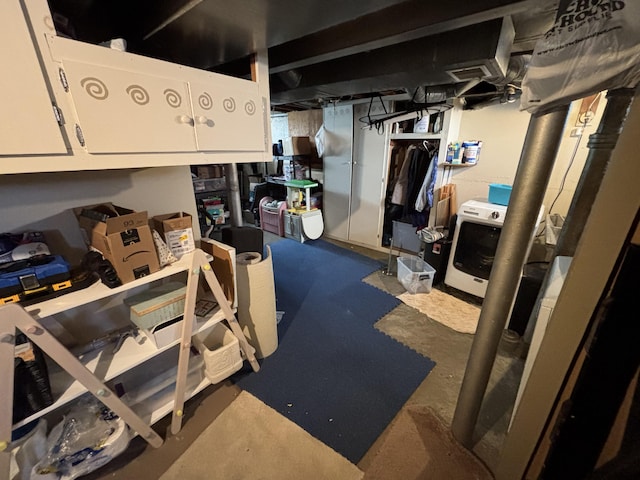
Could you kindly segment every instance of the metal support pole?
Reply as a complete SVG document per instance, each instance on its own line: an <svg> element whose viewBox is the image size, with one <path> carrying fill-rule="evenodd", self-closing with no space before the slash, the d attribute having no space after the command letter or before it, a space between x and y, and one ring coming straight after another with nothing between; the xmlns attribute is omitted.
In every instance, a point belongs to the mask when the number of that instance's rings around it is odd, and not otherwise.
<svg viewBox="0 0 640 480"><path fill-rule="evenodd" d="M227 185L230 216L230 220L231 226L242 226L243 224L242 210L238 174L236 164L225 164L224 168Z"/></svg>
<svg viewBox="0 0 640 480"><path fill-rule="evenodd" d="M471 349L452 423L452 433L467 449L472 447L474 430L502 334L516 293L523 267L555 159L558 151L569 108L567 104L544 114L533 115L529 124L508 207L475 336Z"/></svg>
<svg viewBox="0 0 640 480"><path fill-rule="evenodd" d="M577 245L589 215L606 169L622 129L635 93L635 89L615 89L607 93L607 104L596 132L590 135L588 144L589 152L562 229L555 248L554 256L573 256Z"/></svg>

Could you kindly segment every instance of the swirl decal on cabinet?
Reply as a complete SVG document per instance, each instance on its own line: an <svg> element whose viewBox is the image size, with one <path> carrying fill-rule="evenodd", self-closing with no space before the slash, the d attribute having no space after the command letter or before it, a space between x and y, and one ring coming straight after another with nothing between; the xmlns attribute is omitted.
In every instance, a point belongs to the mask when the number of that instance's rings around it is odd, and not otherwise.
<svg viewBox="0 0 640 480"><path fill-rule="evenodd" d="M138 85L130 85L126 90L127 93L136 104L141 105L146 105L149 101L149 97L148 93L142 86Z"/></svg>
<svg viewBox="0 0 640 480"><path fill-rule="evenodd" d="M93 77L86 77L80 81L80 85L84 88L88 95L95 99L100 100L104 100L108 97L109 93L106 85L102 81L97 78Z"/></svg>
<svg viewBox="0 0 640 480"><path fill-rule="evenodd" d="M181 104L182 99L181 98L180 94L175 90L171 89L167 89L163 92L166 100L169 105L174 108L178 108Z"/></svg>
<svg viewBox="0 0 640 480"><path fill-rule="evenodd" d="M208 93L205 92L199 96L198 102L200 107L205 110L209 110L211 109L213 105L213 101L211 97Z"/></svg>
<svg viewBox="0 0 640 480"><path fill-rule="evenodd" d="M230 97L223 100L223 107L226 111L230 113L234 112L236 108L236 104L234 99Z"/></svg>
<svg viewBox="0 0 640 480"><path fill-rule="evenodd" d="M246 103L245 104L245 112L249 115L251 116L255 114L256 110L256 106L254 102L251 100Z"/></svg>

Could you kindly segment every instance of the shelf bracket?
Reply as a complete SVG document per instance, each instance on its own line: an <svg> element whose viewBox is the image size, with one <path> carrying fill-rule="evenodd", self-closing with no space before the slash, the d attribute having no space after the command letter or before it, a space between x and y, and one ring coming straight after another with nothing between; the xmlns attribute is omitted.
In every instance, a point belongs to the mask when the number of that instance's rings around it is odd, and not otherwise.
<svg viewBox="0 0 640 480"><path fill-rule="evenodd" d="M224 293L222 288L213 271L205 253L197 248L194 252L191 266L188 277L181 339L180 344L173 413L171 425L171 433L175 435L180 432L184 410L187 374L191 344L191 340L195 318L195 307L198 287L201 273L203 274L232 332L238 340L242 351L255 372L259 371L260 367L255 355L255 348L250 345L246 338Z"/></svg>
<svg viewBox="0 0 640 480"><path fill-rule="evenodd" d="M17 304L0 305L0 366L0 385L4 386L0 390L0 447L5 444L5 450L0 452L0 472L7 472L11 454L6 447L11 441L13 410L14 369L10 366L14 364L15 347L15 329L21 331L46 354L80 383L101 402L115 413L137 433L153 447L158 448L163 444L163 439L112 391L89 370L49 332L21 306Z"/></svg>

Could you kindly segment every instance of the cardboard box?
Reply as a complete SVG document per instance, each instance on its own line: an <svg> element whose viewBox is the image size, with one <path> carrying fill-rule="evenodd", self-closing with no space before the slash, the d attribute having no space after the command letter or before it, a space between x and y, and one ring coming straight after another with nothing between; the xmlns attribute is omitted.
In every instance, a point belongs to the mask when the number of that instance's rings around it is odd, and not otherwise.
<svg viewBox="0 0 640 480"><path fill-rule="evenodd" d="M201 238L200 243L200 247L204 252L213 256L213 260L211 263L213 271L222 287L224 293L232 308L237 308L237 297L235 293L237 290L236 267L236 248L209 238Z"/></svg>
<svg viewBox="0 0 640 480"><path fill-rule="evenodd" d="M138 212L108 203L73 208L73 209L86 242L102 253L105 258L110 261L121 281L126 283L158 271L160 267L146 211Z"/></svg>
<svg viewBox="0 0 640 480"><path fill-rule="evenodd" d="M192 252L195 248L195 240L193 232L191 215L183 212L160 215L152 217L152 227L159 232L162 238L164 238L171 252L179 259L186 253Z"/></svg>
<svg viewBox="0 0 640 480"><path fill-rule="evenodd" d="M283 155L287 156L296 155L309 155L311 152L311 143L309 137L305 136L297 136L295 137L288 137L283 140Z"/></svg>

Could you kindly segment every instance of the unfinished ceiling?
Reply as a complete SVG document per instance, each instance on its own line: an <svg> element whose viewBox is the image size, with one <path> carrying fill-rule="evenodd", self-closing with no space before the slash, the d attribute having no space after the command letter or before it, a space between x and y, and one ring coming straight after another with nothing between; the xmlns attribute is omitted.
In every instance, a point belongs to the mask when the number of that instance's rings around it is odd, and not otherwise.
<svg viewBox="0 0 640 480"><path fill-rule="evenodd" d="M203 69L245 77L249 76L249 59L252 52L262 48L268 48L272 107L282 111L317 107L331 100L400 92L416 93L444 88L459 95L464 91L469 100L486 101L505 95L507 86L518 86L536 40L549 29L555 17L558 0L529 1L497 0L451 0L447 2L430 0L370 0L366 2L349 2L342 0L235 0L48 0L52 11L59 15L57 23L60 32L83 41L97 43L116 37L125 38L131 52Z"/></svg>

